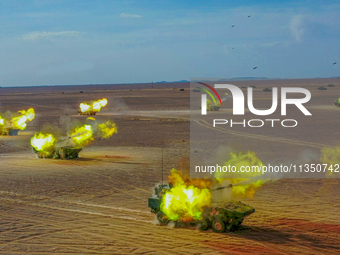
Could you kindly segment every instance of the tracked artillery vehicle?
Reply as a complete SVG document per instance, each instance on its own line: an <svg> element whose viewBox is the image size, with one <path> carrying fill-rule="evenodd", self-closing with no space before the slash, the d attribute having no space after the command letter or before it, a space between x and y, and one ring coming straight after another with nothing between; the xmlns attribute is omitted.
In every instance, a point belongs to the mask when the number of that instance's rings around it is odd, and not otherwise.
<svg viewBox="0 0 340 255"><path fill-rule="evenodd" d="M79 157L79 154L82 149L82 148L71 146L71 143L68 142L70 138L71 137L66 137L68 138L63 138L61 139L55 144L46 149L38 150L33 146L32 145L33 152L37 154L38 158L44 158L63 159L75 159Z"/></svg>
<svg viewBox="0 0 340 255"><path fill-rule="evenodd" d="M213 204L209 206L204 208L202 215L202 219L193 221L190 223L196 225L202 230L206 230L212 228L215 232L220 233L227 231L232 231L242 224L244 218L255 212L254 208L239 201L230 201L225 203ZM156 214L158 220L161 225L167 225L170 221L166 216L161 210L162 197L166 192L172 188L171 184L159 184L155 189L154 195L148 199L148 205L151 209L151 212ZM221 190L227 188L232 188L232 184L212 189L211 191Z"/></svg>

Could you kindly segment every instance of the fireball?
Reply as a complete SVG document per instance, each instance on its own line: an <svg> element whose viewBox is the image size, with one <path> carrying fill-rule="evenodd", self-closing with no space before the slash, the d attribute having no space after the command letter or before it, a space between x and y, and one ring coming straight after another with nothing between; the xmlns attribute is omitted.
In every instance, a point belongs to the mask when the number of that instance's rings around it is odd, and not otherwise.
<svg viewBox="0 0 340 255"><path fill-rule="evenodd" d="M35 117L35 112L33 108L31 108L26 111L25 110L19 111L17 112L21 114L21 116L17 116L12 118L11 122L13 123L14 128L18 129L23 130L25 129L27 125L27 121L32 121Z"/></svg>
<svg viewBox="0 0 340 255"><path fill-rule="evenodd" d="M166 193L162 198L161 209L164 214L171 220L175 221L180 220L185 221L198 220L202 219L202 215L204 207L209 206L211 202L212 196L211 192L208 188L200 189L192 185L188 186L182 185L178 185L180 186L175 186L168 191Z"/></svg>
<svg viewBox="0 0 340 255"><path fill-rule="evenodd" d="M0 114L0 126L3 126L5 122L5 119L2 118Z"/></svg>
<svg viewBox="0 0 340 255"><path fill-rule="evenodd" d="M33 108L29 108L27 111L23 110L21 111L17 111L20 113L25 116L26 116L27 120L32 121L35 117L35 112Z"/></svg>
<svg viewBox="0 0 340 255"><path fill-rule="evenodd" d="M220 183L226 180L233 184L232 190L232 194L239 197L242 196L249 197L253 197L257 189L259 189L267 180L255 179L263 174L259 172L243 172L241 178L223 178L223 173L219 172L215 172L215 176ZM259 166L264 164L257 156L255 152L249 151L246 153L230 153L230 158L225 164L227 167L228 165L235 166L238 170L242 166Z"/></svg>
<svg viewBox="0 0 340 255"><path fill-rule="evenodd" d="M95 101L92 101L88 103L89 102L83 102L79 105L80 109L81 114L82 113L98 112L102 109L101 108L106 106L108 102L109 101L105 98Z"/></svg>
<svg viewBox="0 0 340 255"><path fill-rule="evenodd" d="M46 134L39 132L41 133L35 133L35 134L31 139L31 145L36 151L43 152L47 152L53 148L55 144L56 140L55 136L52 134Z"/></svg>
<svg viewBox="0 0 340 255"><path fill-rule="evenodd" d="M76 127L73 132L71 132L70 136L75 144L76 146L80 146L80 147L88 144L94 139L93 136L93 130L91 125L88 125L86 124L80 127Z"/></svg>
<svg viewBox="0 0 340 255"><path fill-rule="evenodd" d="M166 192L164 196L162 196L161 209L164 214L171 220L175 221L179 220L184 221L198 220L202 219L202 214L205 207L211 205L212 195L210 189L208 188L211 184L211 180L199 179L192 179L188 176L184 175L181 171L177 171L176 169L172 169L171 174L169 178L173 186L170 190Z"/></svg>
<svg viewBox="0 0 340 255"><path fill-rule="evenodd" d="M106 98L93 102L93 110L98 111L100 111L102 107L105 107L106 106L108 102Z"/></svg>
<svg viewBox="0 0 340 255"><path fill-rule="evenodd" d="M98 135L103 138L109 138L115 133L117 133L117 127L115 123L109 120L103 123L98 124L97 127Z"/></svg>
<svg viewBox="0 0 340 255"><path fill-rule="evenodd" d="M89 110L91 106L86 103L82 103L81 102L80 107L81 112L85 112L89 111Z"/></svg>

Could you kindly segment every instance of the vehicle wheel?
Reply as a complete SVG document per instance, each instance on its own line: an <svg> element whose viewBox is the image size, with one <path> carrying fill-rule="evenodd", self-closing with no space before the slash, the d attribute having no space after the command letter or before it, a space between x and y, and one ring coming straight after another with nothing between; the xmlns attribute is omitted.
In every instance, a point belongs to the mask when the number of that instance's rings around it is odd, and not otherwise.
<svg viewBox="0 0 340 255"><path fill-rule="evenodd" d="M218 233L222 233L225 232L226 229L225 224L222 220L223 219L217 218L215 218L212 223L212 227L214 231L214 232Z"/></svg>
<svg viewBox="0 0 340 255"><path fill-rule="evenodd" d="M202 230L207 230L209 227L209 225L207 221L206 220L202 220L199 224L199 229Z"/></svg>
<svg viewBox="0 0 340 255"><path fill-rule="evenodd" d="M157 218L160 224L162 225L166 225L170 222L169 221L166 217L162 211L159 211L157 214Z"/></svg>

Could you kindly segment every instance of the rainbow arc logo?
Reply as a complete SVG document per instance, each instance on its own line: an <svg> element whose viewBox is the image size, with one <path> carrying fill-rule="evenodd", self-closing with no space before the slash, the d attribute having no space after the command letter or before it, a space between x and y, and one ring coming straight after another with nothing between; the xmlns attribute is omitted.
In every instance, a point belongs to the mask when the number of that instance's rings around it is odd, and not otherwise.
<svg viewBox="0 0 340 255"><path fill-rule="evenodd" d="M218 102L215 99L215 98L212 93L208 90L204 88L198 87L196 88L200 90L201 90L207 93L207 94L201 94L201 113L202 115L206 115L207 113L207 95L208 94L211 98L216 106L218 106ZM222 105L222 101L216 90L211 86L207 84L202 82L197 82L200 84L206 87L212 91L217 97L219 101L220 105L221 107Z"/></svg>
<svg viewBox="0 0 340 255"><path fill-rule="evenodd" d="M214 93L217 97L219 100L221 107L222 105L222 101L216 90L211 86L207 84L201 82L197 82L200 84L205 86L210 89L210 90L214 92ZM215 105L217 105L217 103L215 99L211 93L211 92L206 89L199 87L196 88L200 90L201 90L207 93L212 99Z"/></svg>

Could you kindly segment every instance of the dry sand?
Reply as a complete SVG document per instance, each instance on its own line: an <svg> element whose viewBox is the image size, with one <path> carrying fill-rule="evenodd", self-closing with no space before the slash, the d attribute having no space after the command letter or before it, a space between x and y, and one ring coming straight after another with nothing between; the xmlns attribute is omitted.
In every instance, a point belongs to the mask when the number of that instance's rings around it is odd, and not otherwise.
<svg viewBox="0 0 340 255"><path fill-rule="evenodd" d="M147 201L155 184L161 181L161 154L164 146L164 167L166 176L172 167L179 168L181 159L189 156L189 92L169 89L145 90L115 90L61 93L50 88L50 92L18 93L10 92L0 94L1 111L35 107L38 116L18 137L0 137L0 254L7 254L222 254L340 254L340 187L338 179L283 179L266 184L251 198L242 198L242 201L256 208L256 212L244 220L242 229L233 233L217 234L211 231L199 231L194 228L174 228L155 225L155 216L149 212ZM97 139L92 145L84 148L78 160L61 160L37 159L30 149L29 140L34 131L41 129L45 121L59 126L59 116L71 116L75 119L83 119L87 117L76 115L78 103L85 100L102 98L107 97L111 103L96 118L111 118L117 123L118 133L108 140ZM326 84L333 83L337 86L326 91L315 90L321 79L316 79L312 90L311 112L316 110L315 127L309 127L311 123L300 124L308 130L291 138L292 143L277 141L284 134L270 133L258 133L264 142L260 149L246 131L240 129L227 134L236 141L240 150L253 149L264 158L272 146L276 144L286 150L298 147L293 141L306 143L301 147L319 151L322 144L339 145L338 117L340 109L332 105L335 98L340 96L340 79L322 81ZM311 80L299 81L296 86L310 85ZM256 80L259 97L262 89ZM267 80L265 86L276 85L274 81L269 85ZM322 124L323 119L328 122L326 126ZM285 82L280 80L277 84L281 85ZM291 86L293 81L285 81ZM81 89L87 91L85 86Z"/></svg>

